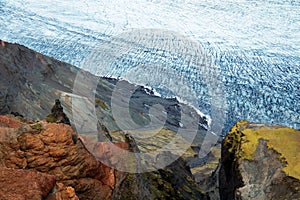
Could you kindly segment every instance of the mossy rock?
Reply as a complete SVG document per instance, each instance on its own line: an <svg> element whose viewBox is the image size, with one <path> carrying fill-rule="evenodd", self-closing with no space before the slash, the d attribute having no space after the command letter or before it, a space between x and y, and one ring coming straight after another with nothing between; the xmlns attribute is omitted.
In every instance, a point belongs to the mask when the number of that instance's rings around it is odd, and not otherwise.
<svg viewBox="0 0 300 200"><path fill-rule="evenodd" d="M189 171L186 171L185 165L181 159L179 159L169 166L163 169L159 169L159 170L148 173L143 173L143 178L149 181L149 189L152 193L154 195L154 199L207 199L208 197L204 194L196 183Z"/></svg>
<svg viewBox="0 0 300 200"><path fill-rule="evenodd" d="M245 159L249 160L253 160L255 151L256 151L259 140L263 140L267 141L267 147L273 150L279 154L279 158L285 166L283 170L287 175L295 178L300 180L300 131L290 128L277 125L268 125L262 124L250 123L246 121L240 121L233 127L226 137L224 141L224 146L230 146L229 152L235 152L236 158L240 161Z"/></svg>
<svg viewBox="0 0 300 200"><path fill-rule="evenodd" d="M43 125L41 123L37 123L29 126L31 127L31 128L37 131L40 131L44 129Z"/></svg>
<svg viewBox="0 0 300 200"><path fill-rule="evenodd" d="M251 123L243 120L237 123L226 136L223 141L222 146L221 165L219 173L220 193L221 200L234 199L248 199L249 196L252 199L300 199L300 193L298 188L300 188L300 131L290 128L277 125L272 125L255 123Z"/></svg>

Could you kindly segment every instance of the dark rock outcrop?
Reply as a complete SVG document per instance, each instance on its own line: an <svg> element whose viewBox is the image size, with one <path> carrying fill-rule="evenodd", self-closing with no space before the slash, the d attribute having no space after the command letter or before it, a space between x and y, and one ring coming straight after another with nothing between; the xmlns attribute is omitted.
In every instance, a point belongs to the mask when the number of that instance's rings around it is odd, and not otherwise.
<svg viewBox="0 0 300 200"><path fill-rule="evenodd" d="M208 200L210 198L200 190L192 175L189 168L184 160L180 158L170 165L163 169L160 169L156 171L139 174L134 174L126 173L120 174L119 179L118 185L115 190L113 194L113 199L127 199L131 200L136 199L143 199L147 200L158 199L165 199L182 200L187 199L196 200L200 199L204 200ZM169 153L170 154L164 155L170 157L173 155Z"/></svg>
<svg viewBox="0 0 300 200"><path fill-rule="evenodd" d="M66 114L64 113L63 108L59 99L56 99L55 102L54 106L52 107L51 112L50 114L46 116L46 121L50 123L62 123L70 125L70 121Z"/></svg>
<svg viewBox="0 0 300 200"><path fill-rule="evenodd" d="M106 126L102 124L99 122L98 121L97 128L97 141L100 142L108 140L112 142L113 140L112 136L110 135L109 131Z"/></svg>
<svg viewBox="0 0 300 200"><path fill-rule="evenodd" d="M300 170L299 165L300 156L299 152L300 140L300 131L277 125L270 125L251 123L245 121L241 121L234 126L225 138L222 145L221 166L219 179L220 187L220 196L222 200L230 200L235 199L244 200L253 199L257 200L272 199L276 200L289 199L300 199Z"/></svg>
<svg viewBox="0 0 300 200"><path fill-rule="evenodd" d="M220 166L219 164L221 156L221 144L218 144L211 148L211 149L210 153L204 158L203 159L203 164L197 167L195 167L191 169L192 173L195 177L195 179L197 183L200 187L202 191L206 193L210 198L212 200L218 200L220 199L219 190L219 170Z"/></svg>
<svg viewBox="0 0 300 200"><path fill-rule="evenodd" d="M129 147L129 151L137 153L141 152L140 151L137 144L136 143L135 139L129 134L127 132L125 135L125 141L128 145Z"/></svg>

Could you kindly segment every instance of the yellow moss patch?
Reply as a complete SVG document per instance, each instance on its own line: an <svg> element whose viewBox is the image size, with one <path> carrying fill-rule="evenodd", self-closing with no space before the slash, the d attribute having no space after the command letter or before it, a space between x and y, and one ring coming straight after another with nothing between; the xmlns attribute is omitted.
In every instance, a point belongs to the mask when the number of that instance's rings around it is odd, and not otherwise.
<svg viewBox="0 0 300 200"><path fill-rule="evenodd" d="M97 98L95 98L95 101L96 105L100 106L103 110L108 110L109 109L105 102Z"/></svg>
<svg viewBox="0 0 300 200"><path fill-rule="evenodd" d="M241 129L242 131L243 127L245 127L248 122L244 120L237 123L232 127L230 131L225 138L223 142L224 143L223 145L230 148L228 149L229 153L238 153L240 152L235 152L240 148L242 137ZM239 157L242 155L237 155L235 156Z"/></svg>
<svg viewBox="0 0 300 200"><path fill-rule="evenodd" d="M39 131L44 129L43 125L41 123L37 123L29 126L31 127L31 128L35 130Z"/></svg>
<svg viewBox="0 0 300 200"><path fill-rule="evenodd" d="M242 137L241 146L242 151L243 155L242 154L243 158L251 160L253 159L253 155L257 147L259 139L263 136L259 135L257 131L254 131L250 129L245 129L247 130L243 130L243 134L245 134L246 135Z"/></svg>
<svg viewBox="0 0 300 200"><path fill-rule="evenodd" d="M240 142L240 151L238 156L240 160L244 159L253 160L253 155L257 148L258 143L260 139L266 140L268 148L272 149L280 154L279 158L282 162L286 164L283 170L287 175L300 179L300 131L295 130L291 128L275 126L262 125L250 124L246 121L242 121L237 123L230 132L226 142L232 143L234 148L239 144L233 144ZM234 138L238 141L233 141L228 138L234 139Z"/></svg>
<svg viewBox="0 0 300 200"><path fill-rule="evenodd" d="M195 174L200 172L206 175L208 175L212 174L215 170L217 168L218 164L217 162L211 162L213 163L209 163L199 167L193 168L191 170L192 174Z"/></svg>

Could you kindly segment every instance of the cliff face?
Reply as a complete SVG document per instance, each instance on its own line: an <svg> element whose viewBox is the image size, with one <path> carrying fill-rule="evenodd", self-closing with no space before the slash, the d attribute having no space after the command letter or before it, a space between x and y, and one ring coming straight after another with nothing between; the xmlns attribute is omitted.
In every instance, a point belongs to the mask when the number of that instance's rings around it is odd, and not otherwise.
<svg viewBox="0 0 300 200"><path fill-rule="evenodd" d="M108 132L113 134L111 139L108 133L105 136L114 141L124 141L123 132L131 130L121 130L112 114L111 102L113 92L118 81L114 79L98 77L86 72L86 79L98 80L98 84L95 91L91 91L92 87L88 81L80 83L76 91L73 89L76 78L80 69L73 66L38 53L23 46L16 44L11 44L1 40L0 53L0 77L5 77L0 79L0 114L9 114L11 113L20 114L29 119L35 120L44 119L48 120L49 122L54 120L52 116L47 116L52 107L55 100L59 99L64 110L73 128L89 141L103 141L103 135ZM136 123L140 125L150 124L150 114L153 121L161 121L162 109L150 109L153 105L160 104L165 110L167 114L167 119L164 125L165 129L156 137L147 138L138 142L139 147L142 151L150 151L158 149L163 145L171 141L180 126L188 136L193 131L188 124L180 124L182 114L187 122L198 127L198 133L193 144L194 149L189 149L186 157L191 167L197 167L199 162L197 155L199 150L199 146L205 137L206 131L204 127L207 125L206 119L199 116L192 108L180 103L175 99L165 99L153 95L153 92L143 87L137 87L130 99L129 110L130 108L130 116L124 116L125 119L130 118ZM128 107L125 102L127 97L121 89L115 96L117 107L124 108ZM92 127L97 126L99 130L92 132L80 129L82 124L85 127ZM86 98L87 91L94 92L95 98L90 99ZM73 104L77 100L83 101L89 106ZM153 134L157 130L152 130L144 134ZM129 85L126 81L122 80L121 84ZM75 116L81 120L76 121ZM90 114L95 112L95 116ZM96 120L97 124L93 124ZM103 134L98 133L102 131Z"/></svg>
<svg viewBox="0 0 300 200"><path fill-rule="evenodd" d="M234 126L225 138L222 144L221 166L219 179L220 185L220 197L225 200L238 199L262 199L300 199L300 156L299 152L300 142L300 131L277 125L270 125L251 123L245 121L241 121Z"/></svg>
<svg viewBox="0 0 300 200"><path fill-rule="evenodd" d="M207 200L210 198L205 194L201 190L195 181L193 176L191 173L189 168L184 160L180 158L170 165L165 168L156 171L139 174L123 174L123 181L119 183L119 184L114 193L113 199L145 199L149 200L158 199L165 199L182 200L187 199L196 200L200 199ZM168 157L173 155L169 154Z"/></svg>
<svg viewBox="0 0 300 200"><path fill-rule="evenodd" d="M0 48L0 76L6 78L1 78L0 83L1 90L0 93L0 113L18 112L32 119L40 118L44 118L47 113L51 108L53 102L53 98L59 98L58 90L59 91L71 92L72 79L74 76L73 71L78 69L30 50L23 46L11 44L2 41L2 45Z"/></svg>

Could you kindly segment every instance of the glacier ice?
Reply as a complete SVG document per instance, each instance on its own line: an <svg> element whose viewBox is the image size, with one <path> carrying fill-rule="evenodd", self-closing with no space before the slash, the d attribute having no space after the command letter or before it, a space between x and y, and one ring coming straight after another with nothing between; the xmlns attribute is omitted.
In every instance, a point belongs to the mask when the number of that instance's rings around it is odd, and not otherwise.
<svg viewBox="0 0 300 200"><path fill-rule="evenodd" d="M83 68L84 59L90 55L96 47L102 46L106 52L115 51L116 45L106 45L107 42L127 32L150 29L172 31L199 43L214 60L214 66L220 70L220 78L224 86L228 108L226 112L226 125L227 129L236 121L240 119L270 123L278 123L300 129L300 11L300 1L284 0L275 1L271 0L228 0L224 1L218 0L193 1L189 0L168 1L154 0L88 0L80 1L70 0L66 1L50 0L39 1L35 0L0 0L0 17L1 27L0 38L9 42L20 43L40 52ZM155 45L149 49L145 49L141 46L113 61L114 65L105 72L100 69L94 70L90 69L92 73L123 78L124 72L135 68L138 72L143 70L136 66L144 66L150 63L166 66L165 70L175 70L174 76L185 76L190 87L198 94L199 109L206 114L210 114L210 102L215 98L207 94L207 86L203 81L203 74L199 73L187 54L176 53L176 49L187 50L176 47L176 38L173 47L154 46L159 43L159 37L154 40L148 40L147 46ZM166 96L171 95L174 88L161 88L157 85L147 82L147 77L158 72L154 68L147 74L142 74L138 77L129 80L155 88ZM169 81L170 77L161 77L161 81ZM179 97L188 101L189 97L183 95ZM126 47L134 47L129 42Z"/></svg>

